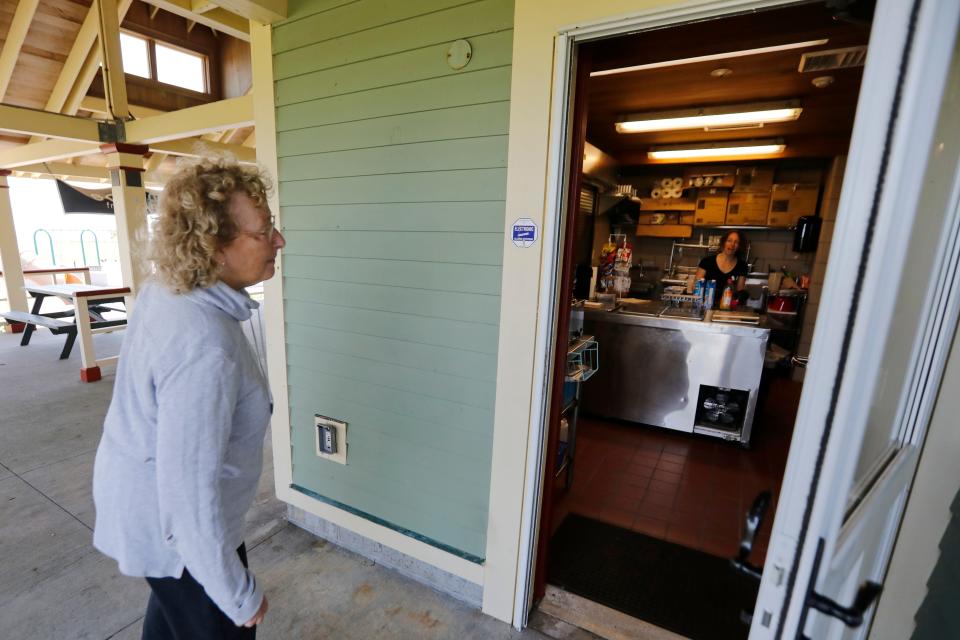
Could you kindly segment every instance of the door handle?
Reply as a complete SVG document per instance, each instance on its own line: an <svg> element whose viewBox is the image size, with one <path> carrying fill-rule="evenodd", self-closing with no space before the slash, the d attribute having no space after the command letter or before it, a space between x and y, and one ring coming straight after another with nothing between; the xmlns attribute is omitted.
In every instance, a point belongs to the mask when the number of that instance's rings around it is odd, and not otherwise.
<svg viewBox="0 0 960 640"><path fill-rule="evenodd" d="M866 581L859 589L851 606L847 607L841 605L835 601L811 590L807 599L807 605L822 613L838 619L851 628L856 628L863 624L865 611L872 605L882 591L882 585L872 581Z"/></svg>
<svg viewBox="0 0 960 640"><path fill-rule="evenodd" d="M882 591L882 585L872 581L868 581L861 585L851 606L847 607L814 591L814 585L819 574L819 569L823 556L825 544L825 540L820 537L817 547L803 608L797 628L796 638L800 640L811 640L803 634L809 609L812 608L826 615L837 618L850 628L857 628L863 624L866 611L874 602Z"/></svg>
<svg viewBox="0 0 960 640"><path fill-rule="evenodd" d="M762 491L755 499L746 516L744 533L737 556L730 560L731 566L736 570L757 580L761 579L763 569L752 564L748 560L764 516L771 500L771 491Z"/></svg>

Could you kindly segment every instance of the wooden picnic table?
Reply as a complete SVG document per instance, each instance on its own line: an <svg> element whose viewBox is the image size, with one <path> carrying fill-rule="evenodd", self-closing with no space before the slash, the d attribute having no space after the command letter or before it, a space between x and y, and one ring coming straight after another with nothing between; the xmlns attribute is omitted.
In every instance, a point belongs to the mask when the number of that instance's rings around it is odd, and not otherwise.
<svg viewBox="0 0 960 640"><path fill-rule="evenodd" d="M26 276L35 275L52 275L55 283L57 275L77 274L83 279L84 283L89 285L91 282L90 267L45 267L43 268L27 268L22 270L22 274ZM4 276L2 270L0 270L0 277Z"/></svg>
<svg viewBox="0 0 960 640"><path fill-rule="evenodd" d="M125 297L132 294L128 287L107 288L88 284L55 284L51 285L28 285L23 288L34 297L34 301L30 314L16 314L9 312L5 314L10 320L13 315L29 317L25 321L27 325L21 344L28 345L30 336L37 325L50 327L54 333L68 333L68 339L60 358L69 357L69 349L77 336L80 340L81 358L81 381L92 382L101 379L100 365L114 363L118 356L96 359L92 336L99 333L111 332L125 328L126 319L108 320L101 314L111 311L126 311ZM73 306L71 310L55 312L45 314L41 312L43 301L49 297L55 297ZM74 320L72 325L61 318L73 316ZM118 303L123 304L123 310L110 306Z"/></svg>

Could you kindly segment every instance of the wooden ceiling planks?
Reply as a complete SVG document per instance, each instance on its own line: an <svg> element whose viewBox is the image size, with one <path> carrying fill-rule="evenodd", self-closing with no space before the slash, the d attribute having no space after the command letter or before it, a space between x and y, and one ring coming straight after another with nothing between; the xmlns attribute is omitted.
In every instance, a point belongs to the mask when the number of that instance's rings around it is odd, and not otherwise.
<svg viewBox="0 0 960 640"><path fill-rule="evenodd" d="M646 152L653 145L777 137L786 138L788 147L784 157L826 157L846 152L854 117L863 67L815 73L798 73L801 53L867 44L870 24L836 21L823 2L741 15L638 33L586 44L595 71L826 38L830 41L820 46L589 78L587 140L624 164L646 164ZM736 131L713 131L693 130L619 135L614 126L620 116L633 113L799 98L804 110L798 121ZM820 90L810 83L816 75L831 75L835 83ZM720 67L733 71L725 77L712 77L709 72Z"/></svg>
<svg viewBox="0 0 960 640"><path fill-rule="evenodd" d="M92 0L40 0L12 75L4 103L12 105L41 109L45 106L51 88L58 78L64 62Z"/></svg>
<svg viewBox="0 0 960 640"><path fill-rule="evenodd" d="M73 46L80 28L90 9L93 0L40 0L11 77L9 87L2 103L40 109L47 108L52 89L61 75L65 61ZM219 54L223 40L234 40L227 37L218 38L207 28L188 30L185 18L161 11L150 19L150 6L138 0L133 3L122 27L187 48L200 51L209 57L212 69L219 69ZM180 96L157 106L168 110L216 99L220 96L220 73L212 72L211 77L213 91L211 96L198 95L193 98ZM4 42L16 9L16 1L5 1L0 4L0 43ZM171 94L183 93L171 87Z"/></svg>
<svg viewBox="0 0 960 640"><path fill-rule="evenodd" d="M163 111L193 106L214 100L221 95L221 82L229 78L228 94L244 95L249 88L250 68L249 45L222 34L214 34L207 27L190 29L186 18L163 11L155 12L153 6L134 0L121 27L208 55L211 71L212 95L200 94L170 86L149 85L148 81L128 76L127 83L146 104L164 97L156 107ZM49 105L52 90L63 73L64 64L77 39L77 35L90 10L92 0L40 0L30 23L25 40L17 56L8 91L1 102L11 105L41 109ZM17 7L17 0L4 0L0 5L0 47L4 43ZM0 131L0 150L27 144L29 138ZM224 139L238 145L245 140L253 141L252 126L224 133ZM73 164L99 166L104 162L98 154L72 159ZM88 92L92 95L102 94L102 83L98 74ZM104 114L87 109L78 111L80 116L101 118ZM176 160L172 158L162 163L161 173L174 169ZM156 154L159 162L164 154Z"/></svg>

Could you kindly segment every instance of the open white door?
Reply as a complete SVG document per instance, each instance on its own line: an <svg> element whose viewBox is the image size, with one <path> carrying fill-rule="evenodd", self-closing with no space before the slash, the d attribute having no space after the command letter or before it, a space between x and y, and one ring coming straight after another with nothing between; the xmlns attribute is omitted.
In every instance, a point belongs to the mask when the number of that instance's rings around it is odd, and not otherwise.
<svg viewBox="0 0 960 640"><path fill-rule="evenodd" d="M878 1L827 276L789 460L749 638L867 638L873 602L883 580L956 327L960 302L960 65L956 44L960 6L955 0Z"/></svg>

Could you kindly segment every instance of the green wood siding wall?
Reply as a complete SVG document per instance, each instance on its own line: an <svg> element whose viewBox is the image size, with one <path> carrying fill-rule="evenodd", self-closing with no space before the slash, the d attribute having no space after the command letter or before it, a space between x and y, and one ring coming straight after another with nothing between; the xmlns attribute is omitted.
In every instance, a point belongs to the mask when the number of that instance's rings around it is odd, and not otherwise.
<svg viewBox="0 0 960 640"><path fill-rule="evenodd" d="M280 202L287 246L284 252L284 292L294 484L309 492L478 561L484 556L489 492L502 257L513 14L513 0L291 0L288 20L273 29ZM348 466L317 459L314 453L313 416L316 412L349 422ZM446 51L455 40L468 39L474 51L469 64L458 72L446 65Z"/></svg>
<svg viewBox="0 0 960 640"><path fill-rule="evenodd" d="M927 583L928 593L915 617L916 625L912 640L944 640L950 638L960 638L960 573L960 493L957 493L951 507L951 519L940 543L940 557Z"/></svg>

